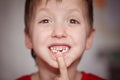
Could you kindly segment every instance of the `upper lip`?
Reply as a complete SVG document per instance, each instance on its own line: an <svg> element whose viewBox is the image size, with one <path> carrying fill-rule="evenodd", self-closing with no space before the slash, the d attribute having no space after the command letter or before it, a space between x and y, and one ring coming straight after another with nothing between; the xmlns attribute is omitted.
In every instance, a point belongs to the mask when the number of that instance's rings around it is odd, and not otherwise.
<svg viewBox="0 0 120 80"><path fill-rule="evenodd" d="M70 48L72 47L68 44L64 43L53 43L48 46L49 50L51 48L49 47L58 46L68 46L66 47Z"/></svg>

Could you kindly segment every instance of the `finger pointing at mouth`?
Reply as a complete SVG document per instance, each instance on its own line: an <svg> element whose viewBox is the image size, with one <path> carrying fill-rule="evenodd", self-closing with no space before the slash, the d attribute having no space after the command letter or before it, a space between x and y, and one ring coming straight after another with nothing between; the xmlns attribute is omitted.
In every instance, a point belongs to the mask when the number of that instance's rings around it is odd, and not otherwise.
<svg viewBox="0 0 120 80"><path fill-rule="evenodd" d="M58 52L57 55L57 60L60 72L60 78L58 79L63 80L69 80L68 75L66 63L65 64L64 58L62 54L63 53Z"/></svg>

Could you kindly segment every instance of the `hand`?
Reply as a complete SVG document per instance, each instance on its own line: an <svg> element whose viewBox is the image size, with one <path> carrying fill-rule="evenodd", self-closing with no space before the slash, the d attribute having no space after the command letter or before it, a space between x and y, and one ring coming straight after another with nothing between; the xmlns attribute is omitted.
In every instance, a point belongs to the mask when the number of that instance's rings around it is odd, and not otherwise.
<svg viewBox="0 0 120 80"><path fill-rule="evenodd" d="M57 60L60 72L60 77L57 77L56 80L69 80L67 69L64 59L61 53L59 53L61 52L57 53Z"/></svg>

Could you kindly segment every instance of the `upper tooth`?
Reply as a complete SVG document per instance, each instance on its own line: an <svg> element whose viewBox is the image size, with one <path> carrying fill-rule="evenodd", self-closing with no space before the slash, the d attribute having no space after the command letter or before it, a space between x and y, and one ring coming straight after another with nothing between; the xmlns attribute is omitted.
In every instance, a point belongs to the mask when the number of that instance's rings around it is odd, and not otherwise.
<svg viewBox="0 0 120 80"><path fill-rule="evenodd" d="M58 47L53 47L49 48L54 52L57 53L58 51L61 52L65 52L70 48L63 46L56 46Z"/></svg>
<svg viewBox="0 0 120 80"><path fill-rule="evenodd" d="M54 50L53 46L52 48L51 46L51 50Z"/></svg>

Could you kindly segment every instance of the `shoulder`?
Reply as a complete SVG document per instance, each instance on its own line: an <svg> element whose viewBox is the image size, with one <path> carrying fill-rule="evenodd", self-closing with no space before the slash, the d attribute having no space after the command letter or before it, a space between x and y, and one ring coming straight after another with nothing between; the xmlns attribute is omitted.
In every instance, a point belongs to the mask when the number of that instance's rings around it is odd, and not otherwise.
<svg viewBox="0 0 120 80"><path fill-rule="evenodd" d="M33 75L26 75L24 76L23 76L17 79L18 80L31 80L31 76Z"/></svg>
<svg viewBox="0 0 120 80"><path fill-rule="evenodd" d="M82 80L105 80L95 75L83 72L82 73Z"/></svg>

